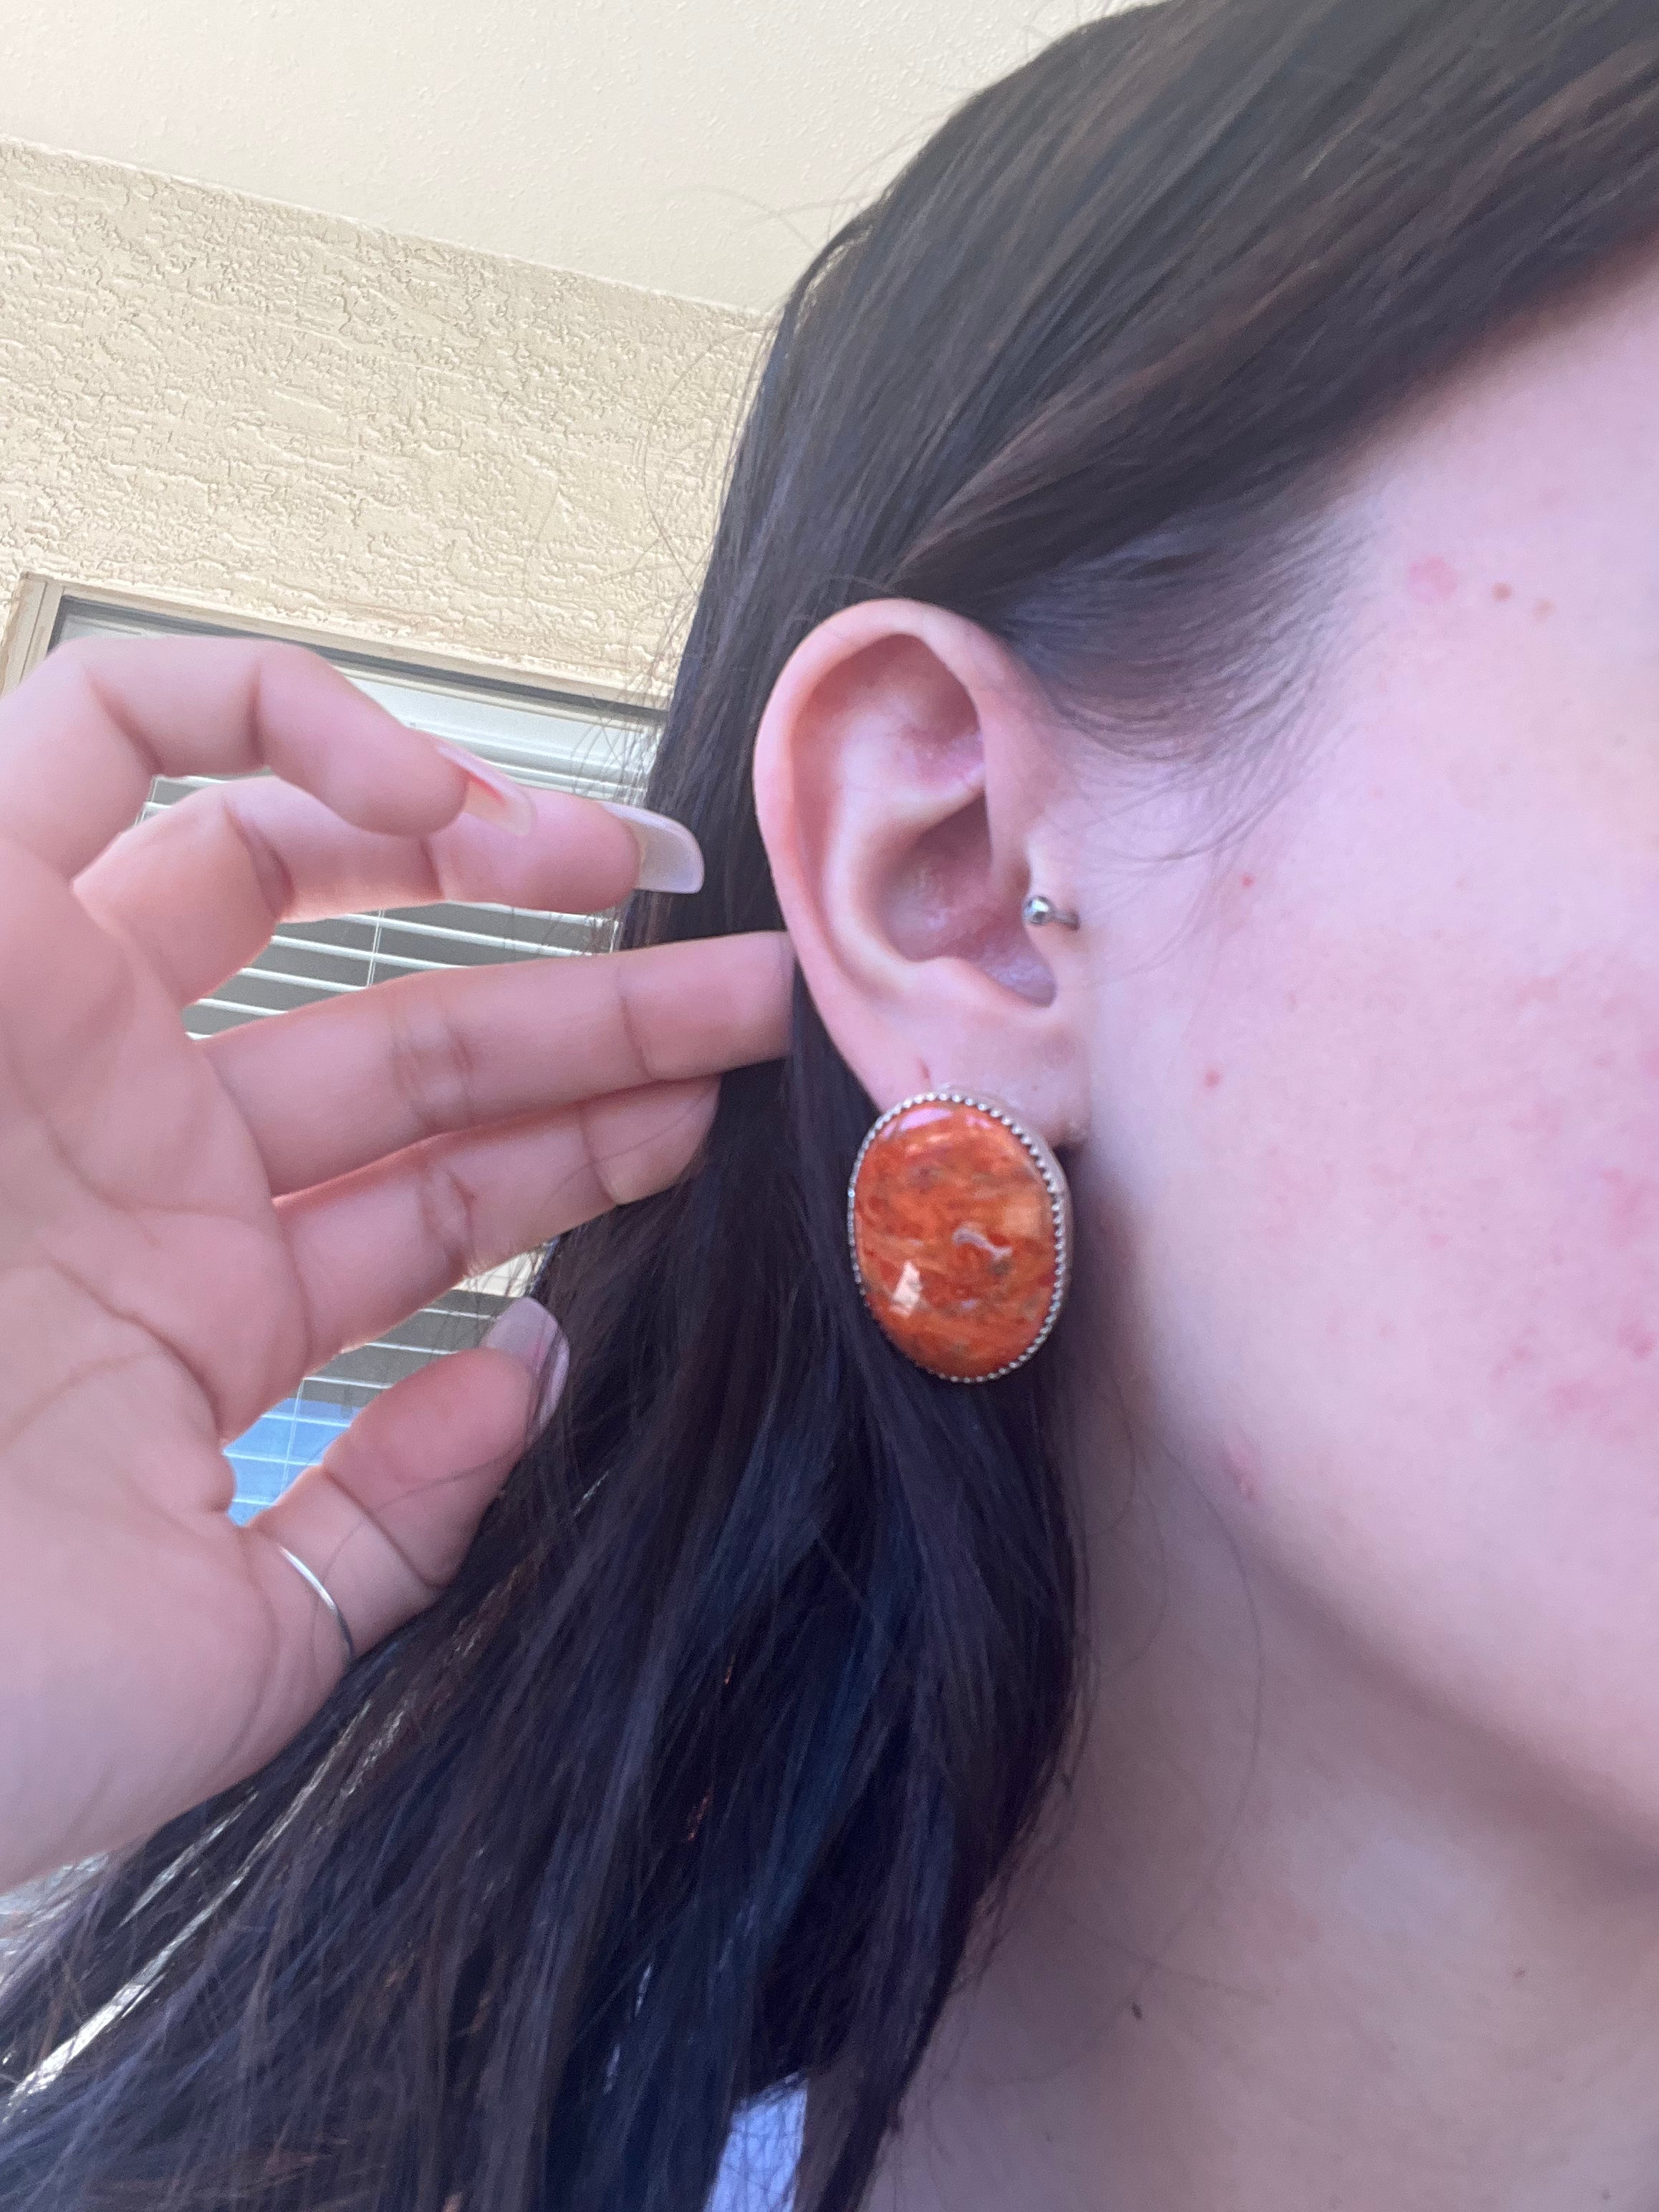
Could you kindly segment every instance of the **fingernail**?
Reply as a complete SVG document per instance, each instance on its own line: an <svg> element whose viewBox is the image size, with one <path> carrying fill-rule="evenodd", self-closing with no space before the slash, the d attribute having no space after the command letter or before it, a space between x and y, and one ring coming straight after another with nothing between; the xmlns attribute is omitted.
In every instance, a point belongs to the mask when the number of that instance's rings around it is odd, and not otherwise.
<svg viewBox="0 0 1659 2212"><path fill-rule="evenodd" d="M532 799L524 787L486 763L465 748L444 740L434 740L439 751L464 771L468 781L463 811L520 836L533 830L537 817Z"/></svg>
<svg viewBox="0 0 1659 2212"><path fill-rule="evenodd" d="M704 860L696 838L687 827L666 816L619 802L599 801L605 811L630 826L641 849L636 889L684 894L699 890L704 883Z"/></svg>
<svg viewBox="0 0 1659 2212"><path fill-rule="evenodd" d="M553 1316L535 1298L522 1297L508 1303L491 1324L483 1340L484 1346L506 1352L526 1368L539 1388L533 1419L535 1433L544 1428L557 1406L568 1374L569 1346Z"/></svg>

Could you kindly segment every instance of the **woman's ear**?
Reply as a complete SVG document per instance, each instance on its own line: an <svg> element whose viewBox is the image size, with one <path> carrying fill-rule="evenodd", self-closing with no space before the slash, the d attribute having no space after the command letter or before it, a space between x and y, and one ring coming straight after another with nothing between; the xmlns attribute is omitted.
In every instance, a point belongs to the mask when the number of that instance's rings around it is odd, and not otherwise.
<svg viewBox="0 0 1659 2212"><path fill-rule="evenodd" d="M995 1096L1054 1143L1075 1141L1086 1121L1085 1057L1074 1030L1083 994L1079 933L1025 924L1021 905L1031 889L1075 908L1069 843L1057 819L1058 748L1041 719L1031 684L998 641L966 620L913 601L866 601L826 620L801 643L779 677L760 726L753 763L757 812L783 914L808 988L834 1042L880 1109L918 1091L946 1087Z"/></svg>

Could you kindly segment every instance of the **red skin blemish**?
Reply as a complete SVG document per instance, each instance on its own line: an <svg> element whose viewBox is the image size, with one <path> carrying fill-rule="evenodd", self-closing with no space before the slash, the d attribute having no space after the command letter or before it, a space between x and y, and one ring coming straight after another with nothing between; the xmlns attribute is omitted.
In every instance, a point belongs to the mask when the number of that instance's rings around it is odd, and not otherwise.
<svg viewBox="0 0 1659 2212"><path fill-rule="evenodd" d="M1252 873L1243 873L1241 878L1241 883L1242 888L1248 890L1255 886L1257 878Z"/></svg>
<svg viewBox="0 0 1659 2212"><path fill-rule="evenodd" d="M1221 1069L1215 1067L1211 1067L1206 1070L1204 1079L1204 1085L1206 1089L1212 1090L1219 1085L1223 1079Z"/></svg>
<svg viewBox="0 0 1659 2212"><path fill-rule="evenodd" d="M1239 1498L1247 1505L1259 1504L1261 1493L1261 1486L1263 1471L1261 1456L1255 1446L1243 1437L1236 1435L1225 1439L1223 1447L1223 1462L1225 1472Z"/></svg>
<svg viewBox="0 0 1659 2212"><path fill-rule="evenodd" d="M1554 1386L1547 1393L1546 1404L1550 1415L1566 1422L1595 1405L1598 1394L1594 1386L1586 1379L1577 1378Z"/></svg>
<svg viewBox="0 0 1659 2212"><path fill-rule="evenodd" d="M1443 605L1455 595L1460 583L1459 574L1454 566L1442 556L1431 556L1413 562L1407 572L1407 586L1410 596L1420 604Z"/></svg>
<svg viewBox="0 0 1659 2212"><path fill-rule="evenodd" d="M1619 1342L1635 1361L1645 1361L1652 1354L1656 1341L1654 1334L1639 1322L1632 1321L1620 1328L1619 1334Z"/></svg>
<svg viewBox="0 0 1659 2212"><path fill-rule="evenodd" d="M1555 611L1554 603L1548 599L1540 599L1534 609L1534 618L1540 622L1547 621L1553 616Z"/></svg>
<svg viewBox="0 0 1659 2212"><path fill-rule="evenodd" d="M1514 1370L1532 1367L1536 1362L1536 1351L1529 1340L1523 1339L1516 1343L1505 1355L1495 1363L1491 1371L1490 1382L1496 1383Z"/></svg>
<svg viewBox="0 0 1659 2212"><path fill-rule="evenodd" d="M1651 1182L1618 1169L1598 1170L1595 1179L1603 1186L1605 1195L1603 1217L1609 1242L1616 1247L1625 1247L1650 1231L1656 1194Z"/></svg>
<svg viewBox="0 0 1659 2212"><path fill-rule="evenodd" d="M1514 597L1513 587L1507 583L1500 582L1493 587L1492 597L1496 602L1507 602Z"/></svg>

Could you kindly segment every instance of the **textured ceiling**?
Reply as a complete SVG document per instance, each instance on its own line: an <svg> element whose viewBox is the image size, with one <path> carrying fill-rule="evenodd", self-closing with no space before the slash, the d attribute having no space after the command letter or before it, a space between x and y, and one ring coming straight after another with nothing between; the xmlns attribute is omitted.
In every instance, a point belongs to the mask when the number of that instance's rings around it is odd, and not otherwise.
<svg viewBox="0 0 1659 2212"><path fill-rule="evenodd" d="M7 0L0 134L225 185L388 228L696 297L767 309L811 252L955 104L1109 0Z"/></svg>

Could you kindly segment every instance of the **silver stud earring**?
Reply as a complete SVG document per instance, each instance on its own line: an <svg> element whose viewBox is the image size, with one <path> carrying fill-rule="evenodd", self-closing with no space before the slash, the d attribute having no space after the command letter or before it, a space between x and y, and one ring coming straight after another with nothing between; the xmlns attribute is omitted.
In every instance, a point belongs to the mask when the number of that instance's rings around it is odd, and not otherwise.
<svg viewBox="0 0 1659 2212"><path fill-rule="evenodd" d="M1052 923L1075 931L1080 927L1079 918L1076 912L1060 908L1045 896L1032 892L1024 901L1021 909L1022 918L1027 925L1036 927Z"/></svg>

